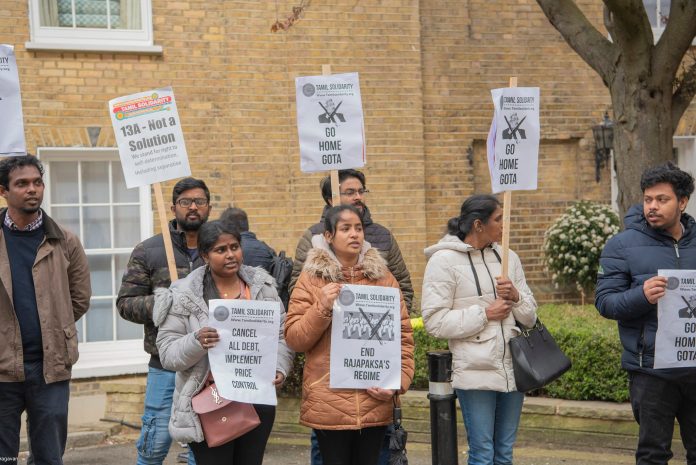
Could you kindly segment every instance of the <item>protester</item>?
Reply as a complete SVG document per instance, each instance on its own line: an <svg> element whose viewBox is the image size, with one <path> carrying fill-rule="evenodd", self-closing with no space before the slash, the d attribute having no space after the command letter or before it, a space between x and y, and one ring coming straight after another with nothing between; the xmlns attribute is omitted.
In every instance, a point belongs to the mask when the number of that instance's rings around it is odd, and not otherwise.
<svg viewBox="0 0 696 465"><path fill-rule="evenodd" d="M375 387L366 390L330 389L329 382L332 310L343 283L399 288L399 284L389 271L379 253L364 240L363 218L354 206L343 205L325 210L323 234L314 236L302 272L292 293L285 330L285 336L289 346L295 350L305 352L305 363L303 377L303 393L300 422L314 429L324 465L349 464L372 465L377 463L387 427L391 423L394 391ZM402 296L401 303L401 392L406 392L414 376L413 336L407 309Z"/></svg>
<svg viewBox="0 0 696 465"><path fill-rule="evenodd" d="M358 210L362 218L364 226L364 238L384 259L390 272L397 280L409 313L412 311L413 290L410 275L396 240L389 229L373 221L365 200L369 192L366 188L366 182L365 175L360 171L352 169L346 169L338 172L340 203L344 205L351 205ZM301 273L306 257L312 246L313 238L322 235L325 230L324 223L326 211L333 206L331 177L327 176L321 180L320 185L321 192L325 205L320 222L307 229L299 241L296 250L289 287L291 293ZM388 445L389 437L393 431L393 426L389 424L382 448L379 465L388 465L389 450ZM311 465L322 465L321 458L315 434L311 435Z"/></svg>
<svg viewBox="0 0 696 465"><path fill-rule="evenodd" d="M223 211L220 217L221 221L228 222L234 225L240 232L242 240L242 248L245 266L260 266L268 272L272 273L272 266L275 255L275 251L264 242L259 240L255 234L249 230L249 222L248 217L245 211L239 208L230 207Z"/></svg>
<svg viewBox="0 0 696 465"><path fill-rule="evenodd" d="M8 206L0 211L0 261L3 265L0 271L0 326L3 334L0 343L0 461L17 464L19 455L21 415L26 410L34 462L38 465L61 464L67 437L70 370L78 358L78 338L75 323L89 308L91 288L87 257L77 236L58 224L41 209L45 186L43 180L43 166L37 158L31 155L4 158L0 163L0 193Z"/></svg>
<svg viewBox="0 0 696 465"><path fill-rule="evenodd" d="M601 255L595 302L596 307L605 318L617 320L620 338L623 346L622 367L629 372L629 392L634 416L639 425L639 438L636 453L636 464L667 464L673 455L671 448L675 417L678 421L688 464L696 464L696 368L654 369L656 333L658 324L657 302L665 293L667 278L656 275L659 269L696 270L696 221L684 211L694 188L694 178L671 163L647 169L642 175L641 183L643 202L630 208L624 219L626 229L608 241Z"/></svg>
<svg viewBox="0 0 696 465"><path fill-rule="evenodd" d="M512 250L509 254L509 279L501 276L501 250L497 244L502 238L503 212L499 201L491 195L473 195L462 204L460 216L449 220L447 234L436 244L425 249L428 260L423 281L422 312L425 329L430 335L447 340L453 356L453 368L452 383L461 406L469 446L468 465L512 464L513 449L521 413L524 393L517 392L508 341L519 333L516 321L527 327L533 326L536 320L536 303L527 285L519 258Z"/></svg>
<svg viewBox="0 0 696 465"><path fill-rule="evenodd" d="M152 320L154 300L154 290L158 288L168 288L171 283L162 233L158 234L137 245L131 254L117 298L117 307L121 317L129 321L144 325L144 349L150 356L141 433L136 445L137 453L137 465L161 465L168 454L171 444L171 438L167 429L171 412L175 378L175 373L163 368L155 345L157 330ZM182 278L204 264L197 247L198 230L208 219L210 212L210 193L204 181L188 177L177 182L173 188L171 210L176 218L169 223L169 227L178 277ZM188 465L196 465L190 452L188 456Z"/></svg>
<svg viewBox="0 0 696 465"><path fill-rule="evenodd" d="M253 405L262 423L255 429L221 446L209 447L206 443L198 416L192 411L192 397L201 390L210 373L210 367L207 354L220 340L217 330L208 326L208 302L212 299L248 299L280 302L271 277L263 269L243 265L240 233L230 225L219 221L213 221L202 226L199 231L198 246L199 252L206 265L193 271L185 278L174 283L170 289L157 289L153 318L159 329L157 340L161 363L165 369L176 371L176 386L173 396L173 406L169 429L175 440L188 443L195 456L197 465L253 465L262 463L266 444L275 418L275 406L263 405ZM280 388L291 368L294 353L288 348L283 339L284 312L281 312L277 366L274 384Z"/></svg>

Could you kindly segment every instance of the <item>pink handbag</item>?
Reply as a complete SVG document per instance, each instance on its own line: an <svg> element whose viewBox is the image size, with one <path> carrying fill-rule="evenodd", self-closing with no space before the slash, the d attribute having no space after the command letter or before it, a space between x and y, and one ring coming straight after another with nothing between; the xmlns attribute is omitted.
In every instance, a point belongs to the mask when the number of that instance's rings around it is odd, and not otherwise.
<svg viewBox="0 0 696 465"><path fill-rule="evenodd" d="M225 399L219 395L211 375L209 376L203 389L192 398L192 409L198 414L206 442L209 447L216 447L229 442L243 435L257 427L261 422L252 404L238 402Z"/></svg>

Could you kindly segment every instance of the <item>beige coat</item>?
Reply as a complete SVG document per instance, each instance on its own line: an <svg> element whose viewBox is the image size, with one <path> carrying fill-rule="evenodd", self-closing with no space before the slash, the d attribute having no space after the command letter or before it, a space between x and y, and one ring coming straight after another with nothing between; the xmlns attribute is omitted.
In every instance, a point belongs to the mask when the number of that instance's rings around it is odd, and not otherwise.
<svg viewBox="0 0 696 465"><path fill-rule="evenodd" d="M393 401L379 401L360 389L330 389L329 382L332 313L322 309L319 303L319 295L323 286L332 282L399 288L399 284L386 267L385 263L376 249L367 249L361 262L353 268L342 268L333 254L326 249L314 248L309 251L303 270L291 296L285 330L286 341L291 348L299 352L305 352L305 357L300 423L316 429L347 430L384 425L392 421ZM401 303L401 371L401 391L406 392L414 376L413 336L406 306L402 296Z"/></svg>
<svg viewBox="0 0 696 465"><path fill-rule="evenodd" d="M516 390L511 357L508 345L509 339L519 333L515 320L526 326L532 326L536 320L536 302L526 282L519 258L512 250L509 255L509 276L521 296L507 319L500 321L488 321L484 310L495 298L495 277L502 275L499 257L503 254L496 244L483 250L476 249L463 242L456 236L447 235L436 244L424 250L428 259L423 282L422 311L424 325L428 333L438 338L447 339L453 356L453 387L458 389L485 390L508 392Z"/></svg>
<svg viewBox="0 0 696 465"><path fill-rule="evenodd" d="M91 288L87 257L77 236L58 225L44 211L43 218L45 237L38 249L33 269L33 276L43 344L43 368L46 384L70 379L72 366L78 360L78 344L75 323L88 309L91 295ZM24 372L21 333L13 305L11 270L3 231L0 227L0 382L24 382ZM6 208L0 211L0 226L4 220Z"/></svg>

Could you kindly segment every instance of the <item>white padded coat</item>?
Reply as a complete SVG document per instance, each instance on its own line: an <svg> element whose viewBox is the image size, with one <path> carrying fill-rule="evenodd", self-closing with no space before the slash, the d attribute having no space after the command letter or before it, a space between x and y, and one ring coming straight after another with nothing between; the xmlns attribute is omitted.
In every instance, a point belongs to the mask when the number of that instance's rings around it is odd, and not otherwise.
<svg viewBox="0 0 696 465"><path fill-rule="evenodd" d="M425 249L427 264L424 277L422 296L422 312L425 329L430 335L447 340L453 356L452 386L457 389L509 392L516 389L508 341L519 332L515 320L528 327L535 323L537 305L526 281L519 258L513 251L509 251L509 275L520 296L511 313L505 320L488 321L484 309L495 300L495 278L501 275L501 250L496 243L482 250L476 249L465 243L456 236L446 235L436 244Z"/></svg>

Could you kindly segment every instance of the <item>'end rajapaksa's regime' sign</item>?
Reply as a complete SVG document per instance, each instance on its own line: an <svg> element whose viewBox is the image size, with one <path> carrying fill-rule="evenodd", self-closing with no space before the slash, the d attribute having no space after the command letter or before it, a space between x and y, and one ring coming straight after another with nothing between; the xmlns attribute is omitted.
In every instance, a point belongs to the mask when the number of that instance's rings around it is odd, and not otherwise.
<svg viewBox="0 0 696 465"><path fill-rule="evenodd" d="M296 78L297 122L300 148L301 172L315 172L364 167L366 160L363 115L358 73L329 75L300 77Z"/></svg>

